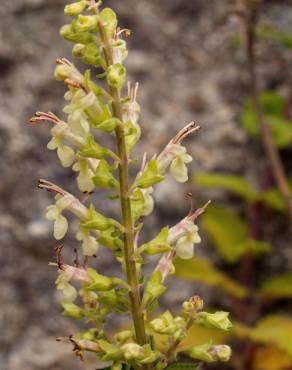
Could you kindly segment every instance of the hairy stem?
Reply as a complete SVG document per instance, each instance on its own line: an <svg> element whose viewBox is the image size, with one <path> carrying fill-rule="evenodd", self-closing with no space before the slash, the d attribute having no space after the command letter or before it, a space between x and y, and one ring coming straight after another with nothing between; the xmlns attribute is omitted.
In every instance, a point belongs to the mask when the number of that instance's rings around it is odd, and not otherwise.
<svg viewBox="0 0 292 370"><path fill-rule="evenodd" d="M141 307L141 299L139 290L138 279L136 268L136 264L134 256L134 227L132 219L131 208L129 193L128 166L128 158L126 150L124 130L122 126L118 125L115 130L117 145L117 151L120 159L119 168L120 194L120 198L124 229L125 227L124 240L124 255L127 279L131 289L129 294L131 307L131 312L135 330L136 337L138 344L143 345L147 342L143 313ZM102 23L100 21L99 26L100 35L103 45L104 54L107 66L113 65L112 49L109 40ZM120 95L120 91L116 88L110 86L110 91L112 98L112 114L122 122L122 109Z"/></svg>
<svg viewBox="0 0 292 370"><path fill-rule="evenodd" d="M246 51L248 63L248 67L250 78L250 85L252 96L254 102L257 118L260 128L263 143L268 156L275 180L280 191L287 205L288 213L291 220L292 218L292 198L285 170L278 150L274 142L270 128L265 120L262 107L260 100L260 90L258 84L258 78L256 70L255 41L256 41L255 28L257 23L258 13L258 5L256 1L243 0L245 1L246 15L243 17L244 21L246 41Z"/></svg>

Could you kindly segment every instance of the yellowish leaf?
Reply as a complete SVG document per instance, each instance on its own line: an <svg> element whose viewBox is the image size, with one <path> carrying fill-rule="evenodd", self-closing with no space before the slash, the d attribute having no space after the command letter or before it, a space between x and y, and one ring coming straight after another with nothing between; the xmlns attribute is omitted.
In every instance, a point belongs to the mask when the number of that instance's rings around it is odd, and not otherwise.
<svg viewBox="0 0 292 370"><path fill-rule="evenodd" d="M248 293L246 289L241 285L237 282L226 275L222 272L218 270L206 259L198 258L197 257L189 260L183 260L176 258L174 263L175 265L175 273L177 277L183 278L187 280L194 281L203 282L209 285L213 286L217 286L224 290L227 293L237 298L241 298L245 297Z"/></svg>

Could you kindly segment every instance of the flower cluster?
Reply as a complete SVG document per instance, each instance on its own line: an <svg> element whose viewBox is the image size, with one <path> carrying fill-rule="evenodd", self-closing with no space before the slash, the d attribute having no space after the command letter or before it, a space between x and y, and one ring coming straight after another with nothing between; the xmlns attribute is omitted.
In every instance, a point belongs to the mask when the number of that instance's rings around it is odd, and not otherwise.
<svg viewBox="0 0 292 370"><path fill-rule="evenodd" d="M101 1L82 0L65 6L65 14L72 17L72 21L61 29L60 34L73 44L72 54L98 71L97 78L105 78L106 88L100 86L91 76L90 70L81 73L73 63L64 58L58 59L55 74L56 80L62 81L67 88L65 95L66 105L63 110L66 118L62 119L51 113L37 112L31 120L31 124L47 121L52 124L51 133L52 137L47 146L51 150L55 150L63 167L70 167L77 172L76 180L79 191L85 194L85 200L81 201L75 196L49 181L39 180L39 187L55 194L55 203L47 208L47 219L54 222L54 237L59 241L65 238L69 225L67 213L73 214L77 219L76 239L81 243L81 252L77 251L73 266L62 263L61 248L57 249L58 278L55 285L61 296L61 302L65 315L77 319L84 319L89 326L88 330L77 333L67 338L74 346L74 352L81 358L86 351L95 352L101 361L111 361L113 369L122 369L123 365L145 369L155 368L162 369L182 352L199 361L226 361L230 356L229 346L204 345L186 349L181 344L193 324L229 330L231 325L226 312L207 313L203 310L203 301L197 296L183 303L181 315L176 317L169 311L148 320L149 314L154 308L159 298L166 290L165 281L168 275L174 273L174 258L189 259L193 257L195 245L201 242L196 221L207 205L195 211L192 209L188 215L172 227L165 226L151 241L140 244L139 237L143 226L142 219L153 211L155 185L164 180L168 170L176 181L183 182L188 180L187 164L193 160L182 143L185 138L200 128L193 121L177 133L160 153L148 158L144 155L140 169L131 184L128 174L129 165L133 162L131 156L141 134L139 123L140 106L137 101L138 84L128 84L127 94L123 97L123 90L126 80L126 70L123 64L128 53L125 38L130 34L130 30L118 28L116 14L109 8L100 9ZM125 280L100 274L97 270L89 267L93 257L99 252L101 246L110 249L125 275ZM121 206L121 222L100 213L92 203L87 205L90 194L99 187L108 191L110 200L118 200ZM106 320L111 313L122 315L131 314L132 326L118 333L110 340L106 332ZM157 266L147 279L143 275L143 267L149 255L160 255ZM116 151L101 145L101 135L110 135L116 138ZM167 348L160 348L158 336L166 336Z"/></svg>

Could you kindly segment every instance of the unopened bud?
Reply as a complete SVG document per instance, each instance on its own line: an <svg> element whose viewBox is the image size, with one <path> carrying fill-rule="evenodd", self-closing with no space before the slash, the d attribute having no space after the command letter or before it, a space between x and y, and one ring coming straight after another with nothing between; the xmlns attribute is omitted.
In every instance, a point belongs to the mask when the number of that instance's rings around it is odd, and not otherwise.
<svg viewBox="0 0 292 370"><path fill-rule="evenodd" d="M123 350L124 356L127 360L141 360L143 359L145 354L144 351L143 347L142 347L135 343L127 343L122 346L121 348L122 352Z"/></svg>
<svg viewBox="0 0 292 370"><path fill-rule="evenodd" d="M97 30L98 18L96 15L82 15L80 14L77 19L77 20L74 24L74 30L77 32L89 32Z"/></svg>
<svg viewBox="0 0 292 370"><path fill-rule="evenodd" d="M203 309L204 303L202 299L198 296L194 296L189 299L189 300L184 302L183 304L183 308L184 312L188 315L192 315L195 314Z"/></svg>
<svg viewBox="0 0 292 370"><path fill-rule="evenodd" d="M80 1L78 2L72 3L65 6L64 11L65 15L70 16L76 16L80 14L85 9L86 5L86 1Z"/></svg>
<svg viewBox="0 0 292 370"><path fill-rule="evenodd" d="M107 72L107 81L110 87L118 88L118 89L122 87L125 81L126 73L126 71L124 67L120 64L116 64L108 67Z"/></svg>
<svg viewBox="0 0 292 370"><path fill-rule="evenodd" d="M229 360L231 355L231 350L229 346L225 345L219 345L203 344L205 345L196 346L191 348L187 350L187 353L191 358L209 363L219 361L223 361L225 362Z"/></svg>
<svg viewBox="0 0 292 370"><path fill-rule="evenodd" d="M126 330L122 331L117 334L116 335L116 340L120 343L124 343L133 337L133 332L130 330Z"/></svg>
<svg viewBox="0 0 292 370"><path fill-rule="evenodd" d="M231 348L227 345L213 345L209 350L210 353L219 361L227 362L230 358L232 353Z"/></svg>
<svg viewBox="0 0 292 370"><path fill-rule="evenodd" d="M72 50L72 52L73 56L77 57L81 57L83 56L83 52L85 47L85 45L81 44L75 44Z"/></svg>
<svg viewBox="0 0 292 370"><path fill-rule="evenodd" d="M200 325L207 327L214 327L222 330L227 331L231 329L232 325L228 317L230 313L222 311L218 311L212 314L207 312L201 312L201 313L197 315L195 322Z"/></svg>

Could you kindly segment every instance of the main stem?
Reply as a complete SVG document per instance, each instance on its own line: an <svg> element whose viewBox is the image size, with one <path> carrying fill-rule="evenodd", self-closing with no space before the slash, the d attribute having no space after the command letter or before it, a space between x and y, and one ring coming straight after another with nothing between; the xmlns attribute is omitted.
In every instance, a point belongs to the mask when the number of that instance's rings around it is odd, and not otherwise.
<svg viewBox="0 0 292 370"><path fill-rule="evenodd" d="M120 125L117 125L115 131L117 142L117 151L120 159L119 168L120 194L120 198L124 229L125 227L124 240L124 255L127 279L130 289L129 295L131 307L131 311L137 341L139 345L144 345L147 341L143 313L141 307L141 299L139 289L135 258L134 257L134 227L132 219L131 207L129 195L128 164L128 158L126 150L124 130ZM100 34L103 45L104 54L107 66L113 65L112 49L106 32L101 22L100 21L99 28ZM120 91L116 88L110 86L110 91L112 98L112 114L122 122L122 109L120 95Z"/></svg>

